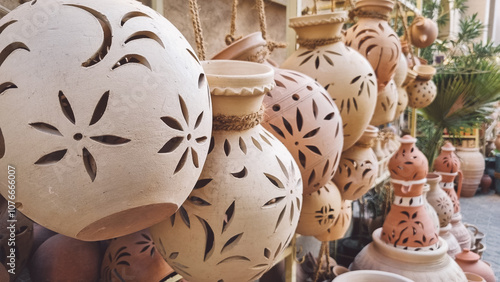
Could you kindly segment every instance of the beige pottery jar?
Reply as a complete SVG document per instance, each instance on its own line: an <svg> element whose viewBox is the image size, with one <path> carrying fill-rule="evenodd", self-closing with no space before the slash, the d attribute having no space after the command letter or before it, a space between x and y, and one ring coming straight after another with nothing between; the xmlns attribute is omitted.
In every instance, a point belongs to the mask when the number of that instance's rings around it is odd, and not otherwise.
<svg viewBox="0 0 500 282"><path fill-rule="evenodd" d="M341 205L341 209L340 213L335 220L333 225L325 232L319 235L315 236L315 238L323 242L332 241L337 240L343 238L350 226L352 218L352 201L342 199Z"/></svg>
<svg viewBox="0 0 500 282"><path fill-rule="evenodd" d="M2 72L0 85L0 118L3 122L0 131L0 166L6 168L9 164L16 168L17 187L15 200L19 211L44 226L59 233L82 240L101 240L124 235L143 229L168 218L185 201L201 172L208 150L212 123L210 99L204 72L189 43L171 23L153 10L136 1L104 0L56 0L49 2L31 0L0 20L2 49ZM18 36L27 28L23 20L37 18L49 14L29 37ZM0 176L2 183L7 180L8 169L2 169ZM1 195L8 196L7 185L0 185Z"/></svg>
<svg viewBox="0 0 500 282"><path fill-rule="evenodd" d="M342 25L347 19L346 11L333 13L298 17L290 19L290 26L297 32L299 47L281 66L282 68L295 70L306 74L314 79L326 89L339 109L343 121L344 139L343 151L347 150L360 138L374 113L377 96L377 81L373 70L369 63L363 56L340 41Z"/></svg>
<svg viewBox="0 0 500 282"><path fill-rule="evenodd" d="M378 160L372 148L375 140L378 135L378 128L370 125L366 128L365 132L355 145L342 153L340 164L333 178L333 180L339 189L343 199L352 200L358 199L368 191L373 186L378 174Z"/></svg>
<svg viewBox="0 0 500 282"><path fill-rule="evenodd" d="M171 218L150 228L156 247L171 267L189 281L248 281L257 279L275 264L279 256L292 240L300 215L302 203L302 182L299 169L293 158L284 145L260 125L263 97L275 85L273 69L265 65L250 62L215 60L202 62L211 88L214 116L214 128L210 151L201 175L188 199Z"/></svg>
<svg viewBox="0 0 500 282"><path fill-rule="evenodd" d="M424 202L424 206L428 214L431 218L431 219L434 224L435 230L439 232L440 226L440 222L439 217L436 211L432 205L431 206L427 199L427 194L430 190L430 185L427 183L425 183L423 189L423 194L422 192Z"/></svg>
<svg viewBox="0 0 500 282"><path fill-rule="evenodd" d="M314 236L319 235L327 231L327 229L331 227L339 216L341 211L341 195L336 185L330 181L322 188L310 194L303 194L303 203L298 224L297 226L296 233L306 236Z"/></svg>
<svg viewBox="0 0 500 282"><path fill-rule="evenodd" d="M446 192L440 187L439 183L441 182L442 178L439 174L435 173L429 173L426 178L430 188L430 190L427 194L426 198L430 205L433 207L437 214L439 219L439 223L441 228L447 226L451 222L451 218L454 212L453 203Z"/></svg>
<svg viewBox="0 0 500 282"><path fill-rule="evenodd" d="M393 79L395 83L398 88L402 86L405 81L408 74L409 69L408 68L408 63L405 57L400 55L399 59L394 75Z"/></svg>
<svg viewBox="0 0 500 282"><path fill-rule="evenodd" d="M403 276L389 272L374 270L358 270L356 271L350 271L341 275L340 275L333 280L335 282L341 282L364 281L370 281L377 282L375 281L394 282L412 282L414 281Z"/></svg>
<svg viewBox="0 0 500 282"><path fill-rule="evenodd" d="M383 90L378 93L375 111L370 122L370 125L379 126L390 122L394 120L396 113L399 96L396 85L392 79Z"/></svg>
<svg viewBox="0 0 500 282"><path fill-rule="evenodd" d="M406 87L409 99L408 106L415 108L424 108L431 104L435 98L437 93L436 86L432 80L432 78L437 70L433 67L428 65L420 65L413 68L418 74L415 80Z"/></svg>
<svg viewBox="0 0 500 282"><path fill-rule="evenodd" d="M460 196L466 197L470 197L474 196L478 188L485 169L485 162L484 157L479 150L479 148L468 148L459 147L457 150L457 154L459 158L461 163L461 167L463 174L462 190Z"/></svg>
<svg viewBox="0 0 500 282"><path fill-rule="evenodd" d="M447 250L448 255L454 259L456 254L460 253L462 250L460 246L460 245L455 237L451 232L452 227L450 222L449 224L444 227L441 227L439 231L439 235L442 239L446 241L448 245L448 252Z"/></svg>
<svg viewBox="0 0 500 282"><path fill-rule="evenodd" d="M467 229L463 223L462 220L462 216L460 212L456 213L452 216L451 223L452 228L451 228L450 232L457 240L461 248L461 249L470 248L472 239L472 235Z"/></svg>
<svg viewBox="0 0 500 282"><path fill-rule="evenodd" d="M380 239L381 231L381 227L372 233L373 242L363 248L363 249L355 258L353 262L350 266L350 270L377 270L386 271L404 276L415 281L419 281L466 282L467 280L463 272L458 265L447 253L447 243L442 239L439 240L440 247L431 251L411 251L394 248L386 244Z"/></svg>
<svg viewBox="0 0 500 282"><path fill-rule="evenodd" d="M418 48L425 48L429 46L436 40L438 33L438 27L436 23L432 20L421 16L417 16L413 21L409 29L410 36L412 45Z"/></svg>
<svg viewBox="0 0 500 282"><path fill-rule="evenodd" d="M358 22L353 26L347 30L345 37L346 45L351 47L359 52L368 59L375 72L378 83L378 90L381 91L388 85L394 74L402 52L399 38L386 19L377 18L377 16L371 16L370 13L375 13L389 17L394 5L394 0L360 0L356 2L356 9L362 14L358 14Z"/></svg>

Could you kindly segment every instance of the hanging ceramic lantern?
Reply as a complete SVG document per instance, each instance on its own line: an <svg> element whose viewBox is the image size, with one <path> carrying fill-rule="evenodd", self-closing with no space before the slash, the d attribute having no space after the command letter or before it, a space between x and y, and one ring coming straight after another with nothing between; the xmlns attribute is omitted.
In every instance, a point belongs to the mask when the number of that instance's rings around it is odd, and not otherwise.
<svg viewBox="0 0 500 282"><path fill-rule="evenodd" d="M214 115L214 130L209 154L201 175L188 199L170 219L153 226L150 230L157 247L170 266L189 281L248 281L257 279L273 265L292 239L298 222L302 204L302 182L299 169L293 158L284 145L259 124L262 118L262 105L263 97L274 85L274 76L272 67L261 64L239 61L214 60L203 63L211 89Z"/></svg>
<svg viewBox="0 0 500 282"><path fill-rule="evenodd" d="M418 48L425 48L429 46L436 40L438 33L438 27L436 23L430 19L421 16L417 16L413 21L409 29L410 36L412 45Z"/></svg>
<svg viewBox="0 0 500 282"><path fill-rule="evenodd" d="M0 103L0 166L13 165L17 174L17 183L16 202L20 211L45 227L68 236L84 240L101 240L131 233L155 224L173 214L188 196L203 166L208 150L211 128L210 99L203 70L191 47L179 31L167 20L151 9L135 1L105 0L56 0L49 3L45 1L32 1L20 6L0 21L1 32L0 39L1 60ZM24 20L47 14L44 24L38 25L30 36L20 37L26 28ZM1 195L8 196L7 185L0 185ZM7 179L7 168L0 173L1 182Z"/></svg>
<svg viewBox="0 0 500 282"><path fill-rule="evenodd" d="M362 136L353 147L342 153L339 167L333 179L339 189L343 199L352 200L356 200L366 193L374 184L378 174L378 162L377 157L372 149L374 142L378 135L378 128L369 125Z"/></svg>
<svg viewBox="0 0 500 282"><path fill-rule="evenodd" d="M299 48L281 65L282 68L295 70L310 76L326 89L337 106L342 116L344 140L343 151L347 150L361 137L373 114L377 97L376 77L372 68L367 60L357 52L341 43L341 29L348 16L344 12L331 13L298 17L290 19L290 26L297 32Z"/></svg>
<svg viewBox="0 0 500 282"><path fill-rule="evenodd" d="M370 122L371 125L375 126L379 126L390 122L394 120L396 113L399 95L398 94L397 87L392 79L383 90L379 92L377 100L376 105L375 111Z"/></svg>
<svg viewBox="0 0 500 282"><path fill-rule="evenodd" d="M381 91L385 88L394 75L401 53L401 48L400 41L396 33L388 23L389 15L394 6L394 0L357 0L355 12L358 17L358 22L353 26L347 30L345 37L346 45L358 51L367 58L374 70L378 81L378 90Z"/></svg>
<svg viewBox="0 0 500 282"><path fill-rule="evenodd" d="M424 108L431 104L435 98L437 93L437 88L432 79L436 71L434 67L427 65L420 65L413 68L418 74L415 80L406 87L409 99L408 105L413 108Z"/></svg>
<svg viewBox="0 0 500 282"><path fill-rule="evenodd" d="M332 182L328 182L324 187L310 194L304 194L303 199L303 204L296 232L299 234L306 236L314 236L319 235L327 231L327 229L331 227L339 216L341 211L341 195L336 185Z"/></svg>
<svg viewBox="0 0 500 282"><path fill-rule="evenodd" d="M335 219L334 223L331 227L327 229L327 231L319 235L315 236L315 238L323 242L334 241L343 238L350 226L352 218L352 200L346 200L342 199L341 204L341 209L340 213L336 219Z"/></svg>

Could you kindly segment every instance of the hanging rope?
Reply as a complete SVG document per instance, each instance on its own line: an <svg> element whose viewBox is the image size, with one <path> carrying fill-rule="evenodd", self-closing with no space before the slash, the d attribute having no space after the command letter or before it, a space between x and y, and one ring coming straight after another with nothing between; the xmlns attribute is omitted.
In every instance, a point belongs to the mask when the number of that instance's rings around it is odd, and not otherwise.
<svg viewBox="0 0 500 282"><path fill-rule="evenodd" d="M259 111L255 113L250 114L241 116L231 115L226 115L218 114L213 117L213 131L242 131L250 129L260 124L263 118L264 111L264 107L261 107Z"/></svg>
<svg viewBox="0 0 500 282"><path fill-rule="evenodd" d="M235 38L236 28L236 22L237 12L238 0L233 0L232 11L231 21L230 30L230 34L227 34L225 38L225 41L226 45L230 45L231 44L235 41L243 37L241 36L237 37L239 38Z"/></svg>
<svg viewBox="0 0 500 282"><path fill-rule="evenodd" d="M304 47L308 49L314 49L319 46L322 46L331 44L336 43L342 41L342 37L338 35L338 37L327 38L321 39L305 39L297 38L296 42L302 47Z"/></svg>
<svg viewBox="0 0 500 282"><path fill-rule="evenodd" d="M259 16L260 27L263 39L267 41L267 46L270 52L277 48L286 48L286 43L281 43L270 40L268 40L267 35L267 27L265 11L264 0L256 0L257 7Z"/></svg>
<svg viewBox="0 0 500 282"><path fill-rule="evenodd" d="M404 36L407 42L409 50L410 58L410 59L413 63L414 59L414 51L413 47L411 43L411 39L409 35L408 26L406 15L406 14L403 9L402 5L398 2L395 4L397 4L399 12L401 15L401 19L404 31Z"/></svg>
<svg viewBox="0 0 500 282"><path fill-rule="evenodd" d="M197 50L198 56L200 60L205 60L206 55L206 51L204 43L204 39L202 34L202 30L199 15L199 10L197 0L189 0L189 6L195 35L195 39Z"/></svg>

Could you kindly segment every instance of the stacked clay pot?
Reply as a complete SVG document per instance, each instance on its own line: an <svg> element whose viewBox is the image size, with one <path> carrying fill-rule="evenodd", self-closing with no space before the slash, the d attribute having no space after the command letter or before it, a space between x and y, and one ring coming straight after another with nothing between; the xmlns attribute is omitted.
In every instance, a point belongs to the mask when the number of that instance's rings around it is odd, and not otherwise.
<svg viewBox="0 0 500 282"><path fill-rule="evenodd" d="M186 199L200 174L208 152L212 121L210 99L203 69L186 39L170 22L153 10L136 1L106 0L55 0L48 4L43 1L31 1L20 6L0 20L0 44L2 67L0 86L0 164L2 168L15 164L17 179L16 202L20 203L18 210L40 224L59 233L82 240L103 240L136 232L168 218ZM27 36L18 36L26 30L25 19L41 18L42 22ZM0 193L7 198L7 168L0 171Z"/></svg>
<svg viewBox="0 0 500 282"><path fill-rule="evenodd" d="M326 89L338 108L342 119L344 140L343 151L351 148L361 136L368 125L375 109L377 94L377 80L373 69L368 61L361 55L341 42L342 37L341 33L342 27L347 18L346 12L336 12L332 13L304 16L290 19L290 26L297 32L299 48L280 66L283 68L298 71L311 77Z"/></svg>
<svg viewBox="0 0 500 282"><path fill-rule="evenodd" d="M356 2L356 14L358 17L358 22L353 26L347 30L345 37L346 45L358 51L367 58L374 70L378 83L378 92L382 91L388 84L395 72L401 53L401 47L399 38L388 22L389 17L394 5L394 0L360 0Z"/></svg>
<svg viewBox="0 0 500 282"><path fill-rule="evenodd" d="M417 77L412 83L408 84L406 88L409 100L407 105L413 108L424 108L431 104L435 98L437 93L436 86L432 80L432 78L437 70L433 67L428 65L418 65L413 68L414 71L417 72Z"/></svg>
<svg viewBox="0 0 500 282"><path fill-rule="evenodd" d="M436 40L438 33L438 27L436 23L430 19L426 18L422 16L418 16L414 18L414 19L409 29L410 36L411 40L411 44L418 48L425 48L429 46Z"/></svg>
<svg viewBox="0 0 500 282"><path fill-rule="evenodd" d="M462 190L460 196L467 197L471 197L475 195L477 191L483 175L485 168L485 162L484 157L478 148L465 148L461 147L457 149L457 154L460 160L463 174Z"/></svg>
<svg viewBox="0 0 500 282"><path fill-rule="evenodd" d="M479 255L473 252L466 248L460 253L456 255L455 260L464 272L468 272L473 273L482 277L487 282L496 282L495 275L490 265L481 260Z"/></svg>
<svg viewBox="0 0 500 282"><path fill-rule="evenodd" d="M424 206L423 189L428 171L428 164L427 160L423 154L415 145L416 139L407 135L401 138L401 145L399 149L389 161L389 170L391 174L391 183L394 189L394 199L393 203L382 228L382 240L386 243L396 248L416 251L435 250L439 247L438 242L438 232Z"/></svg>
<svg viewBox="0 0 500 282"><path fill-rule="evenodd" d="M396 85L392 79L385 87L381 92L380 90L378 94L377 101L375 111L370 122L371 125L378 126L388 123L394 120L396 113L398 105L399 98L399 94Z"/></svg>
<svg viewBox="0 0 500 282"><path fill-rule="evenodd" d="M378 175L378 160L372 148L374 141L378 135L378 128L369 125L362 136L353 147L343 152L341 157L340 164L334 177L333 180L339 189L343 199L350 200L354 200L358 199L368 191L373 186Z"/></svg>
<svg viewBox="0 0 500 282"><path fill-rule="evenodd" d="M333 224L327 231L315 236L315 238L323 242L334 241L343 238L350 226L352 218L352 200L341 199L341 208L340 213L335 220Z"/></svg>
<svg viewBox="0 0 500 282"><path fill-rule="evenodd" d="M158 250L171 267L189 281L245 281L256 280L274 264L293 238L301 210L302 202L302 182L299 169L292 156L281 142L261 126L262 112L261 108L264 95L270 91L274 85L274 72L272 68L263 64L239 61L214 60L203 62L212 94L214 127L210 150L201 175L188 199L171 218L151 227L150 231Z"/></svg>

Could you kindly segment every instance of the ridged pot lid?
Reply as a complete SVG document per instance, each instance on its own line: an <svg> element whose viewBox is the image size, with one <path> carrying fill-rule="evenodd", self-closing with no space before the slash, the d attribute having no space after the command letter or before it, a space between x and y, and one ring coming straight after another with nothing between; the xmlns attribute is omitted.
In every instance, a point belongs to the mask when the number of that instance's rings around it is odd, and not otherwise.
<svg viewBox="0 0 500 282"><path fill-rule="evenodd" d="M479 255L471 251L467 248L464 248L463 251L455 256L455 260L460 261L469 262L471 263L479 261L480 257Z"/></svg>
<svg viewBox="0 0 500 282"><path fill-rule="evenodd" d="M325 24L338 23L342 23L348 20L348 16L346 11L338 11L340 12L335 12L324 14L309 15L292 18L290 20L289 27L293 28L302 27L313 26Z"/></svg>

